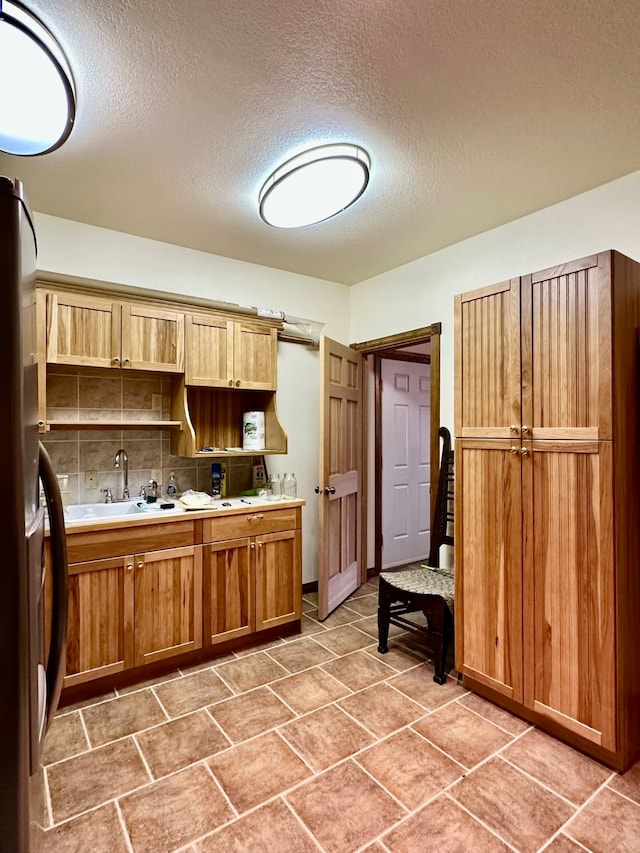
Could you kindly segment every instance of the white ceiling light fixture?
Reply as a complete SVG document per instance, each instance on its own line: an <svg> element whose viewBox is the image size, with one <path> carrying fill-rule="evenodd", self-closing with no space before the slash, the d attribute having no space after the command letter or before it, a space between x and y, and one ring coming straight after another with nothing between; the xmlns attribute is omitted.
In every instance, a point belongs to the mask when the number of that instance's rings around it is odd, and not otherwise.
<svg viewBox="0 0 640 853"><path fill-rule="evenodd" d="M73 126L76 108L74 82L68 62L61 47L51 33L38 18L19 2L0 0L0 124L0 150L10 154L29 156L47 153L56 149L67 139Z"/></svg>
<svg viewBox="0 0 640 853"><path fill-rule="evenodd" d="M371 165L369 155L362 147L346 143L319 146L292 157L271 174L260 190L259 197L259 209L262 219L270 225L281 228L294 228L314 224L328 219L349 207L362 195L368 184Z"/></svg>

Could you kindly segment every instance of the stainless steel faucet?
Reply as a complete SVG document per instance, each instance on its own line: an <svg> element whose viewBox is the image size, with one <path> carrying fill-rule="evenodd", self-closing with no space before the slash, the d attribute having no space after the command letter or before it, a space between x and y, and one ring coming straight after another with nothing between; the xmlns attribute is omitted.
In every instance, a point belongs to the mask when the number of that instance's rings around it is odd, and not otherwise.
<svg viewBox="0 0 640 853"><path fill-rule="evenodd" d="M118 469L122 468L124 476L124 483L122 496L122 500L128 500L130 496L128 485L128 457L124 448L120 448L115 455L114 468Z"/></svg>

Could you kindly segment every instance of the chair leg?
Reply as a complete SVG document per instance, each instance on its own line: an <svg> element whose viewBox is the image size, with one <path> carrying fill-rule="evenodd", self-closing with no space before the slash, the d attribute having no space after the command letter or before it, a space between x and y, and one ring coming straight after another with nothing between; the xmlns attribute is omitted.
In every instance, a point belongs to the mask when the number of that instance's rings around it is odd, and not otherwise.
<svg viewBox="0 0 640 853"><path fill-rule="evenodd" d="M431 636L437 638L434 647L434 663L435 673L433 677L434 682L441 685L445 683L447 679L445 672L446 660L448 645L448 614L446 606L442 599L435 611L428 613L426 608L424 612L430 628L432 632Z"/></svg>
<svg viewBox="0 0 640 853"><path fill-rule="evenodd" d="M379 589L378 622L378 637L379 643L378 648L378 652L384 654L388 652L388 639L390 623L390 609L391 603L385 589L381 585Z"/></svg>
<svg viewBox="0 0 640 853"><path fill-rule="evenodd" d="M434 661L435 673L433 677L434 682L441 685L445 683L447 679L445 672L446 659L448 647L448 640L446 632L444 630L439 636L439 640L434 657Z"/></svg>

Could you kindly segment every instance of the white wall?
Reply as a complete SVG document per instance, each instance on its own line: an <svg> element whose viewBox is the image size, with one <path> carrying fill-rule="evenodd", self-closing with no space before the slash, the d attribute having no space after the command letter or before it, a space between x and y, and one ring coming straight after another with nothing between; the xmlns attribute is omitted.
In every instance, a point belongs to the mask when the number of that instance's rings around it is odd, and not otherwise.
<svg viewBox="0 0 640 853"><path fill-rule="evenodd" d="M442 322L441 401L441 422L453 431L453 295L607 249L615 249L636 260L640 260L640 171L591 191L395 269L351 288L351 343L393 334L438 322Z"/></svg>
<svg viewBox="0 0 640 853"><path fill-rule="evenodd" d="M283 311L287 314L324 323L323 333L343 343L349 343L349 287L137 237L36 213L39 270L66 275L236 303L245 306L267 307ZM298 495L308 502L303 509L303 582L317 579L317 497L313 492L318 476L318 453L319 367L318 352L299 345L280 343L278 347L278 412L289 441L289 453L283 457L268 457L268 466L275 472L294 471L298 482Z"/></svg>

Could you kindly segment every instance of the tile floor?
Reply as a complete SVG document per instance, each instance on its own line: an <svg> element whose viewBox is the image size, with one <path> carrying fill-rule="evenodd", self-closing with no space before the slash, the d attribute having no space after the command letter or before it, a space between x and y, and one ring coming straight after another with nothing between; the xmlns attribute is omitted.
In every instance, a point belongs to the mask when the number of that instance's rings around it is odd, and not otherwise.
<svg viewBox="0 0 640 853"><path fill-rule="evenodd" d="M453 678L441 687L432 681L433 669L408 635L392 628L393 643L385 657L376 652L377 585L369 582L323 623L317 622L316 595L305 595L302 635L234 655L61 710L48 737L45 756L50 827L46 837L46 852L135 853L266 851L270 853L458 851L539 851L640 851L640 762L622 777L465 690Z"/></svg>

